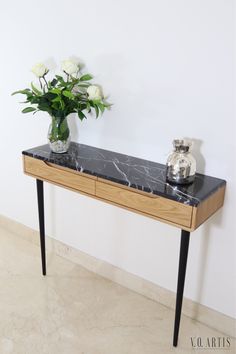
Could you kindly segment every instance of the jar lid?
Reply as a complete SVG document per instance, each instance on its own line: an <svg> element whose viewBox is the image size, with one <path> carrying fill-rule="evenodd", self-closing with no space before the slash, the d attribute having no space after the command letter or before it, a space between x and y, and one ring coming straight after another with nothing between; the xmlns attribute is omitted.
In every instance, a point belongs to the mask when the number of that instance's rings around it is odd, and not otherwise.
<svg viewBox="0 0 236 354"><path fill-rule="evenodd" d="M173 145L175 149L175 151L183 152L187 152L189 151L191 146L192 146L192 141L188 139L174 139L173 141Z"/></svg>

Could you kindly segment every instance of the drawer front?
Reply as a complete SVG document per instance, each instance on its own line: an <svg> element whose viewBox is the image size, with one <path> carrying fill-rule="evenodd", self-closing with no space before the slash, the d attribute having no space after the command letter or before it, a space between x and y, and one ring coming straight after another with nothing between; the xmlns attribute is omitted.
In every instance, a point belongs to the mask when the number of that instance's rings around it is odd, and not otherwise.
<svg viewBox="0 0 236 354"><path fill-rule="evenodd" d="M90 194L95 195L95 180L91 178L82 176L76 172L71 172L60 167L52 164L48 165L46 162L28 156L24 156L24 170L26 174L29 174L37 178L69 188L75 190L83 192Z"/></svg>
<svg viewBox="0 0 236 354"><path fill-rule="evenodd" d="M162 219L181 226L190 227L191 225L192 211L192 207L164 198L156 196L147 196L134 191L130 191L126 189L107 184L99 181L96 181L96 196L103 199L107 200L136 211Z"/></svg>

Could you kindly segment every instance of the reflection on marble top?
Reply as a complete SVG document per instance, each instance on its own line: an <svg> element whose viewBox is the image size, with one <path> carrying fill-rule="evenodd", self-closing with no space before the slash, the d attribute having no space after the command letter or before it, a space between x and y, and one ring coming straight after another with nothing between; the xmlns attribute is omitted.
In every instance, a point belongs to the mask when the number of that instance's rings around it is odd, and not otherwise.
<svg viewBox="0 0 236 354"><path fill-rule="evenodd" d="M196 206L219 188L227 183L224 180L200 174L196 174L195 180L192 184L185 186L172 185L166 182L166 169L165 165L118 153L86 145L72 142L68 152L63 154L55 154L50 151L49 145L44 145L23 151L23 154L29 156L88 174L103 178L108 180L150 193L161 196L189 205Z"/></svg>

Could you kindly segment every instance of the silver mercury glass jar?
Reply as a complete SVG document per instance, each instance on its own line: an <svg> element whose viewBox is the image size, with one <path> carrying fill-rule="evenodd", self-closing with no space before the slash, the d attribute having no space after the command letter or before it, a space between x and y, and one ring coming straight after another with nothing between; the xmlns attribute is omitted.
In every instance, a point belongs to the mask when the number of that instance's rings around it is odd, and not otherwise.
<svg viewBox="0 0 236 354"><path fill-rule="evenodd" d="M192 142L190 140L182 139L175 139L173 142L174 150L168 157L166 165L167 165L166 176L167 181L172 183L181 185L188 184L192 183L194 181L196 170L196 160L190 152L190 147L192 146Z"/></svg>

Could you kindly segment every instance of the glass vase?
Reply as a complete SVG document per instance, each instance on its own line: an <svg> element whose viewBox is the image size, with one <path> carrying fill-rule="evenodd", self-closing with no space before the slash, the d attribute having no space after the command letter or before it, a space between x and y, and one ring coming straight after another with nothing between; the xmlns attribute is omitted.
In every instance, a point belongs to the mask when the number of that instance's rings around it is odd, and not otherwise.
<svg viewBox="0 0 236 354"><path fill-rule="evenodd" d="M167 181L171 183L182 185L191 183L194 181L196 170L196 160L190 152L190 150L192 143L190 140L182 139L175 139L173 142L174 150L169 156L166 163L167 167L166 172Z"/></svg>
<svg viewBox="0 0 236 354"><path fill-rule="evenodd" d="M64 153L68 151L70 143L70 132L67 120L67 117L62 118L60 117L56 117L52 116L51 119L51 123L49 127L48 136L48 142L51 150L55 153Z"/></svg>

